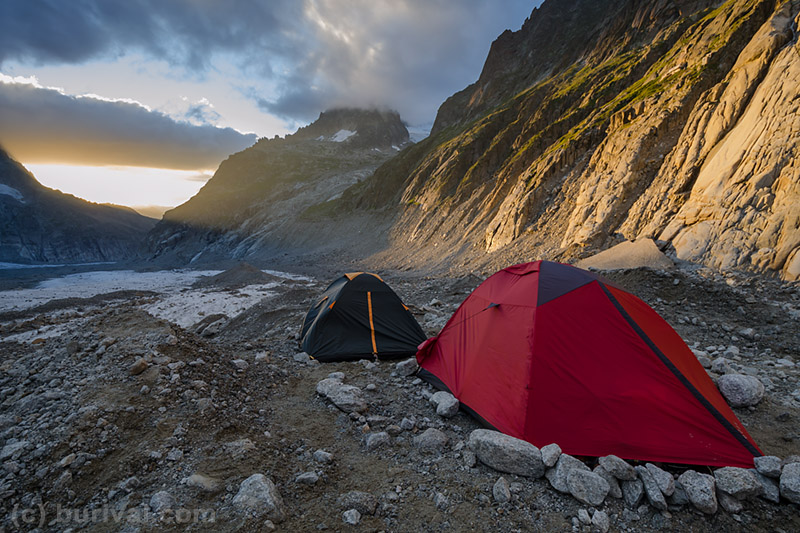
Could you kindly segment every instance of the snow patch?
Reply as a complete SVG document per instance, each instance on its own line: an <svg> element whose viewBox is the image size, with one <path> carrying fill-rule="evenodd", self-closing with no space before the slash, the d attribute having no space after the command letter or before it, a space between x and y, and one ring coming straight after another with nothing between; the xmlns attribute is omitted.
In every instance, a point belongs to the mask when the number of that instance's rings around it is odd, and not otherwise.
<svg viewBox="0 0 800 533"><path fill-rule="evenodd" d="M24 197L20 191L4 184L0 184L0 195L5 195L9 196L22 203L24 203Z"/></svg>
<svg viewBox="0 0 800 533"><path fill-rule="evenodd" d="M155 317L165 319L182 327L187 328L200 321L206 316L217 314L222 314L232 318L251 307L263 299L275 295L270 289L279 286L277 282L261 285L254 285L233 291L216 291L205 289L188 290L169 295L154 303L141 307L147 312Z"/></svg>
<svg viewBox="0 0 800 533"><path fill-rule="evenodd" d="M358 132L342 129L337 132L331 139L334 142L343 142L345 141L357 133Z"/></svg>

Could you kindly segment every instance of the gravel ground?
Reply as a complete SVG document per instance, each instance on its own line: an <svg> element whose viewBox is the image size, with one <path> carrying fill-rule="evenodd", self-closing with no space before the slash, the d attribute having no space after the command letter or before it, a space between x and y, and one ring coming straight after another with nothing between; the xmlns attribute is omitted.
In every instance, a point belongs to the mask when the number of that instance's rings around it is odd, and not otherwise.
<svg viewBox="0 0 800 533"><path fill-rule="evenodd" d="M81 531L268 531L551 531L599 529L582 523L595 509L551 488L547 480L502 474L476 462L465 441L478 424L464 412L442 419L428 399L433 390L416 378L402 375L393 362L316 363L300 356L295 337L308 306L332 278L317 275L268 286L263 299L253 299L260 286L174 286L169 289L125 290L83 298L69 298L0 314L0 447L3 451L0 491L2 530ZM755 407L734 409L764 452L784 458L800 454L800 288L755 277L724 276L704 268L660 272L640 269L606 273L610 280L640 296L666 318L701 357L727 359L713 367L756 376L765 384L766 395ZM777 505L758 498L743 502L743 510L706 516L687 505L660 512L645 504L629 510L622 500L609 498L597 508L608 514L611 531L696 530L799 531L799 506L783 501ZM406 272L379 272L412 309L428 334L435 334L459 304L483 279L475 275L453 278L416 276ZM343 382L360 388L367 407L362 413L344 413L315 392L317 383L336 371L344 374ZM243 480L262 473L281 495L275 511L248 512L237 497ZM167 300L173 310L184 302L198 322L181 328L174 312L159 318L148 313ZM195 307L205 301L248 301L236 317L218 311L205 316ZM430 428L441 430L448 441L420 449L418 438ZM510 501L498 504L492 489L502 475L508 483Z"/></svg>

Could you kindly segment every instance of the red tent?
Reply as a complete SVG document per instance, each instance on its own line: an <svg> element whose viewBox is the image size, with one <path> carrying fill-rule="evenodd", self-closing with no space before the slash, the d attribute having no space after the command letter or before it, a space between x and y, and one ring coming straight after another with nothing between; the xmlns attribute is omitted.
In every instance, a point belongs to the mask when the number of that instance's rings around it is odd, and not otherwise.
<svg viewBox="0 0 800 533"><path fill-rule="evenodd" d="M487 278L461 305L437 336L423 342L417 354L421 377L441 389L448 390L489 427L540 446L555 442L568 454L594 456L613 454L627 459L702 465L753 467L753 457L762 454L684 341L654 310L637 297L614 286L587 271L559 263L540 261L508 267Z"/></svg>

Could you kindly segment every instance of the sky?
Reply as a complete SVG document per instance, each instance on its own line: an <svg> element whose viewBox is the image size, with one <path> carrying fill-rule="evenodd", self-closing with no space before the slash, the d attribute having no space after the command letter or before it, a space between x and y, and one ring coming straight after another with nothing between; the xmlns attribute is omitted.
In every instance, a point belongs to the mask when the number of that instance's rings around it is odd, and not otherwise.
<svg viewBox="0 0 800 533"><path fill-rule="evenodd" d="M540 0L1 0L0 4L0 145L46 185L92 201L134 206L176 206L194 195L226 157L253 144L260 137L283 136L314 120L322 111L340 106L395 108L412 128L429 129L441 102L477 79L492 41L506 29L518 30Z"/></svg>

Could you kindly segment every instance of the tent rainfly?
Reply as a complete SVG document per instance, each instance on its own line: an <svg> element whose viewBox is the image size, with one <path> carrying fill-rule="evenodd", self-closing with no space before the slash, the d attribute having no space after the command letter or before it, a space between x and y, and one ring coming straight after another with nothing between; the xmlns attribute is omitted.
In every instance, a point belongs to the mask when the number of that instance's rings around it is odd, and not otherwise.
<svg viewBox="0 0 800 533"><path fill-rule="evenodd" d="M376 274L359 272L346 274L333 282L306 314L301 331L301 347L306 353L322 362L354 360L368 358L387 359L414 356L419 344L424 341L425 335L415 318L393 290Z"/></svg>
<svg viewBox="0 0 800 533"><path fill-rule="evenodd" d="M468 296L438 335L424 342L417 354L421 377L437 387L449 391L473 414L489 427L539 446L555 443L571 455L598 456L614 454L625 459L701 465L752 467L754 457L763 454L723 398L689 347L664 319L640 299L585 270L554 262L538 261L505 268L488 278Z"/></svg>

